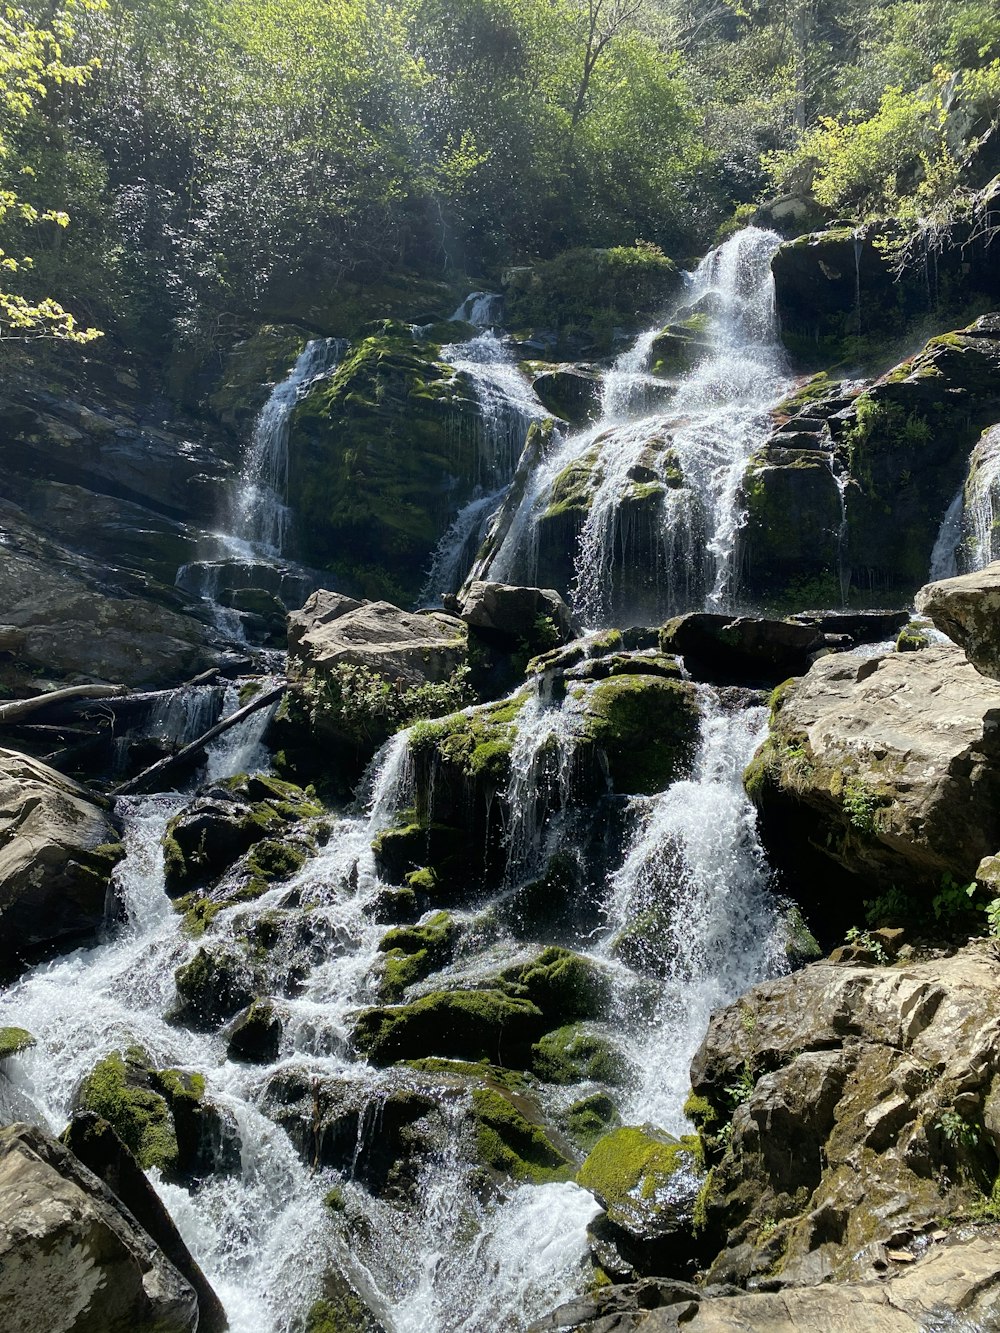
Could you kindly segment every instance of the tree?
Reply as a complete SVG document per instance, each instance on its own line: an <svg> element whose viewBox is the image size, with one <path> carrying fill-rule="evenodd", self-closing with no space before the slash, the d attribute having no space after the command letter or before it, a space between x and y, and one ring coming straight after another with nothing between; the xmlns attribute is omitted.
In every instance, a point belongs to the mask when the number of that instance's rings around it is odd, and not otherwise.
<svg viewBox="0 0 1000 1333"><path fill-rule="evenodd" d="M8 5L0 14L0 171L11 156L13 137L18 126L49 91L64 84L82 84L90 72L87 66L65 64L62 53L74 36L68 6L51 8L47 27L35 26L24 9ZM50 296L35 300L17 291L7 290L8 282L31 271L32 261L28 255L13 255L0 246L0 268L5 276L0 286L0 338L23 340L49 336L75 342L87 342L101 335L94 328L79 328L74 317ZM0 226L6 231L46 223L61 229L69 224L68 214L57 208L40 209L22 197L16 182L5 175L0 177ZM33 174L30 165L22 164L17 174L28 182Z"/></svg>
<svg viewBox="0 0 1000 1333"><path fill-rule="evenodd" d="M587 0L586 21L586 35L582 69L571 117L571 125L574 130L586 108L587 100L594 72L603 55L615 38L629 30L643 10L643 0Z"/></svg>

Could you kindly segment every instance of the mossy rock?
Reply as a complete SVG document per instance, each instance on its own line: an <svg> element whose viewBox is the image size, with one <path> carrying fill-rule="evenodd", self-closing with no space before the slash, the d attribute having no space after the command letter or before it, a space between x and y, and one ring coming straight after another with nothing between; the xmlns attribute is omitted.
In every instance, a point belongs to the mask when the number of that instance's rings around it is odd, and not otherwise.
<svg viewBox="0 0 1000 1333"><path fill-rule="evenodd" d="M560 947L546 947L534 960L508 968L500 974L499 982L509 994L528 1000L544 1014L549 1027L561 1027L578 1020L601 1018L606 1013L611 997L611 975L605 968L585 957Z"/></svg>
<svg viewBox="0 0 1000 1333"><path fill-rule="evenodd" d="M479 1083L498 1086L513 1092L524 1092L530 1083L530 1079L517 1070L501 1068L486 1061L473 1062L439 1057L425 1057L406 1061L406 1065L418 1073L439 1074L448 1079L472 1079Z"/></svg>
<svg viewBox="0 0 1000 1333"><path fill-rule="evenodd" d="M219 382L208 398L208 404L213 415L225 425L242 432L248 428L271 392L273 386L285 378L308 341L308 335L301 329L291 325L266 324L236 345L226 359Z"/></svg>
<svg viewBox="0 0 1000 1333"><path fill-rule="evenodd" d="M562 1118L569 1138L583 1151L591 1152L597 1143L610 1131L620 1126L621 1120L617 1108L609 1096L604 1093L594 1093L573 1103L567 1109Z"/></svg>
<svg viewBox="0 0 1000 1333"><path fill-rule="evenodd" d="M381 1065L428 1056L439 1056L471 1061L486 1060L499 1066L528 1067L531 1046L544 1032L547 1023L540 1009L528 999L515 997L498 989L435 992L405 1005L366 1009L357 1016L352 1036L356 1046L375 1064Z"/></svg>
<svg viewBox="0 0 1000 1333"><path fill-rule="evenodd" d="M29 1049L36 1045L36 1040L28 1030L17 1027L0 1027L0 1060L11 1057Z"/></svg>
<svg viewBox="0 0 1000 1333"><path fill-rule="evenodd" d="M254 1000L255 980L252 970L243 956L229 945L220 943L199 948L191 961L175 970L175 980L180 1003L170 1016L204 1030L212 1030Z"/></svg>
<svg viewBox="0 0 1000 1333"><path fill-rule="evenodd" d="M607 756L608 772L617 794L650 794L663 790L687 771L698 736L699 722L696 691L690 682L642 675L620 675L597 683L583 696L586 705L585 736Z"/></svg>
<svg viewBox="0 0 1000 1333"><path fill-rule="evenodd" d="M268 1064L277 1059L281 1043L282 1025L281 1017L272 1001L268 999L258 999L236 1017L231 1026L227 1043L227 1052L231 1060Z"/></svg>
<svg viewBox="0 0 1000 1333"><path fill-rule="evenodd" d="M596 1144L577 1174L577 1182L596 1196L605 1208L611 1221L628 1229L647 1230L662 1202L671 1196L671 1183L678 1172L697 1173L701 1171L701 1145L696 1135L677 1139L638 1127L621 1127L602 1137Z"/></svg>
<svg viewBox="0 0 1000 1333"><path fill-rule="evenodd" d="M471 384L436 358L436 346L415 342L406 326L386 324L352 347L336 371L310 389L292 417L288 498L295 515L297 545L304 560L317 567L333 570L367 598L384 598L402 606L411 603L418 593L435 544L459 508L470 498L493 462L482 454L484 439L479 408Z"/></svg>
<svg viewBox="0 0 1000 1333"><path fill-rule="evenodd" d="M519 1181L529 1181L536 1184L572 1179L573 1167L569 1158L553 1143L531 1104L523 1098L502 1089L490 1087L477 1089L472 1092L472 1112L476 1127L476 1143L479 1157L486 1165Z"/></svg>
<svg viewBox="0 0 1000 1333"><path fill-rule="evenodd" d="M154 1071L148 1056L141 1048L131 1047L124 1054L116 1050L100 1060L81 1085L75 1097L75 1109L94 1112L112 1125L118 1136L145 1170L157 1168L170 1178L177 1175L179 1151L172 1113L166 1097L153 1087Z"/></svg>
<svg viewBox="0 0 1000 1333"><path fill-rule="evenodd" d="M399 999L408 986L423 979L442 966L452 955L459 932L458 924L448 912L438 912L420 925L397 927L388 931L379 944L379 950L383 955L379 988L383 998L391 1002Z"/></svg>
<svg viewBox="0 0 1000 1333"><path fill-rule="evenodd" d="M608 1038L582 1024L569 1024L545 1034L532 1049L532 1071L544 1081L559 1084L570 1084L587 1081L619 1086L627 1081L628 1073L627 1061Z"/></svg>

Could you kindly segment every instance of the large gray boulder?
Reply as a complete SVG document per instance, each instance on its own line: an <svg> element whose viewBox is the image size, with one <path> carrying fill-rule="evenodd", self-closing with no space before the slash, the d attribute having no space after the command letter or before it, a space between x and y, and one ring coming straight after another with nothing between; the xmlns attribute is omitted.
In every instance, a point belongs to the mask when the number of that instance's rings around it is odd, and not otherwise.
<svg viewBox="0 0 1000 1333"><path fill-rule="evenodd" d="M0 750L0 976L40 954L73 948L89 939L105 920L111 872L124 850L104 808L82 787L37 760L10 750Z"/></svg>
<svg viewBox="0 0 1000 1333"><path fill-rule="evenodd" d="M321 588L310 597L303 608L289 617L289 676L300 679L312 672L323 678L340 666L358 666L394 682L410 686L445 679L467 661L467 633L462 621L442 612L409 613L385 601L361 601Z"/></svg>
<svg viewBox="0 0 1000 1333"><path fill-rule="evenodd" d="M746 788L760 811L764 840L780 864L792 871L789 888L804 897L808 906L832 916L847 913L840 929L862 918L861 901L890 886L907 893L936 891L946 873L963 884L973 879L980 861L1000 847L1000 685L978 673L958 648L942 644L920 652L870 657L847 653L818 660L804 677L783 689L773 703L771 733L746 773ZM856 896L831 891L819 879L823 864L855 877ZM805 871L799 858L808 852L815 860Z"/></svg>
<svg viewBox="0 0 1000 1333"><path fill-rule="evenodd" d="M980 571L926 585L917 595L917 608L931 619L935 626L963 649L978 672L995 679L1000 679L1000 562L994 562Z"/></svg>
<svg viewBox="0 0 1000 1333"><path fill-rule="evenodd" d="M556 590L515 586L494 582L474 581L464 589L459 602L459 617L472 628L515 642L522 640L532 645L540 636L539 620L551 621L551 637L544 647L552 647L567 642L572 635L574 627L570 608Z"/></svg>
<svg viewBox="0 0 1000 1333"><path fill-rule="evenodd" d="M199 1323L197 1294L110 1190L53 1137L25 1124L0 1130L0 1306L5 1333L179 1333L195 1333Z"/></svg>
<svg viewBox="0 0 1000 1333"><path fill-rule="evenodd" d="M1000 1144L1000 1031L996 1019L1000 982L991 942L979 941L944 959L882 967L827 961L758 987L715 1016L692 1066L692 1109L714 1170L703 1196L705 1231L720 1246L708 1280L743 1283L779 1271L783 1285L873 1278L883 1271L890 1254L938 1230L939 1218L973 1216L996 1174Z"/></svg>

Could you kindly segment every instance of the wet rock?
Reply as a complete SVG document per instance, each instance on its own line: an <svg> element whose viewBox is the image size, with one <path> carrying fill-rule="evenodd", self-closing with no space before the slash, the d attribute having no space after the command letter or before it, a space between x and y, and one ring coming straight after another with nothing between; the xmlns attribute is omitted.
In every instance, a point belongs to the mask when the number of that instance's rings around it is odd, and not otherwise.
<svg viewBox="0 0 1000 1333"><path fill-rule="evenodd" d="M512 996L528 1000L543 1013L549 1027L562 1027L576 1021L603 1017L609 1005L612 987L611 974L607 969L581 955L560 947L549 946L528 962L513 965L499 974L498 983Z"/></svg>
<svg viewBox="0 0 1000 1333"><path fill-rule="evenodd" d="M271 1000L254 1000L248 1008L237 1015L230 1027L227 1045L227 1052L231 1060L265 1064L273 1063L277 1058L280 1047L282 1028L282 1018Z"/></svg>
<svg viewBox="0 0 1000 1333"><path fill-rule="evenodd" d="M602 377L599 372L588 366L570 364L554 367L535 376L532 382L534 392L545 408L555 416L574 426L580 426L597 419L600 415L602 391Z"/></svg>
<svg viewBox="0 0 1000 1333"><path fill-rule="evenodd" d="M545 1034L532 1049L532 1071L544 1081L560 1084L568 1084L590 1081L617 1086L628 1081L628 1062L605 1035L580 1022L561 1027Z"/></svg>
<svg viewBox="0 0 1000 1333"><path fill-rule="evenodd" d="M366 594L409 604L418 596L435 544L457 512L494 473L472 384L436 358L437 347L416 343L408 326L386 322L380 330L354 344L334 373L309 387L292 418L289 457L288 501L295 514L296 554L315 568L335 570Z"/></svg>
<svg viewBox="0 0 1000 1333"><path fill-rule="evenodd" d="M472 628L487 635L495 635L512 647L524 644L531 655L566 643L572 635L574 626L570 608L555 590L519 587L496 583L474 581L463 589L459 605L459 617Z"/></svg>
<svg viewBox="0 0 1000 1333"><path fill-rule="evenodd" d="M667 622L660 633L663 651L682 655L687 670L697 678L719 683L774 684L807 671L814 654L826 646L826 638L817 627L794 620L774 620L706 613L691 613Z"/></svg>
<svg viewBox="0 0 1000 1333"><path fill-rule="evenodd" d="M379 989L383 998L389 1001L399 1000L407 987L426 977L450 960L455 948L460 931L458 924L448 912L438 912L417 925L398 927L386 932L379 944L379 951L383 956L379 969Z"/></svg>
<svg viewBox="0 0 1000 1333"><path fill-rule="evenodd" d="M361 1294L356 1285L342 1272L331 1272L325 1276L323 1284L323 1296L311 1305L305 1318L304 1333L387 1333L386 1327L373 1311L367 1299Z"/></svg>
<svg viewBox="0 0 1000 1333"><path fill-rule="evenodd" d="M374 1084L363 1078L351 1079L315 1075L313 1070L287 1065L268 1078L263 1104L268 1116L285 1129L300 1155L311 1165L329 1166L364 1184L373 1194L403 1198L412 1190L429 1155L442 1150L449 1133L437 1107L441 1094L420 1086Z"/></svg>
<svg viewBox="0 0 1000 1333"><path fill-rule="evenodd" d="M572 1160L546 1127L534 1103L520 1094L498 1086L489 1086L472 1091L472 1115L475 1126L476 1144L480 1160L492 1169L520 1181L530 1181L536 1184L573 1178Z"/></svg>
<svg viewBox="0 0 1000 1333"><path fill-rule="evenodd" d="M8 1333L37 1333L41 1329L83 1333L131 1333L139 1329L156 1329L158 1333L194 1333L200 1321L197 1294L109 1188L46 1132L20 1124L0 1131L0 1300Z"/></svg>
<svg viewBox="0 0 1000 1333"><path fill-rule="evenodd" d="M188 1249L167 1210L137 1162L107 1121L92 1113L83 1112L75 1114L62 1139L80 1162L97 1176L126 1208L193 1289L197 1295L199 1333L223 1333L229 1326L222 1304Z"/></svg>
<svg viewBox="0 0 1000 1333"><path fill-rule="evenodd" d="M570 687L584 706L584 736L602 754L608 776L617 794L648 794L663 790L685 772L691 760L700 722L696 692L691 682L663 677L657 674L620 674L586 687Z"/></svg>
<svg viewBox="0 0 1000 1333"><path fill-rule="evenodd" d="M636 1127L621 1127L599 1139L577 1173L577 1183L592 1192L606 1211L590 1227L600 1243L607 1245L639 1273L677 1272L694 1259L694 1249L691 1225L699 1178L702 1151L696 1137L681 1139Z"/></svg>
<svg viewBox="0 0 1000 1333"><path fill-rule="evenodd" d="M981 571L927 585L918 594L917 607L936 627L960 646L978 671L991 678L1000 680L1000 563L992 563Z"/></svg>
<svg viewBox="0 0 1000 1333"><path fill-rule="evenodd" d="M646 1321L652 1311L667 1307L689 1316L703 1297L703 1291L692 1284L653 1277L636 1282L601 1287L591 1294L568 1302L547 1316L531 1324L527 1333L563 1333L567 1330L586 1329L594 1333L630 1333Z"/></svg>
<svg viewBox="0 0 1000 1333"><path fill-rule="evenodd" d="M103 805L77 784L38 761L10 750L0 750L0 974L11 973L19 964L45 954L74 948L91 938L105 920L113 868L124 852Z"/></svg>
<svg viewBox="0 0 1000 1333"><path fill-rule="evenodd" d="M430 1055L473 1061L486 1060L496 1064L525 1068L529 1062L531 1045L542 1035L548 1025L542 1011L532 1002L495 989L435 992L398 1007L364 1009L357 1017L352 1035L355 1045L377 1066Z"/></svg>
<svg viewBox="0 0 1000 1333"><path fill-rule="evenodd" d="M199 948L190 962L179 967L175 974L179 1003L169 1016L173 1019L203 1030L212 1030L252 1002L257 992L257 979L253 968L242 951L222 942Z"/></svg>
<svg viewBox="0 0 1000 1333"><path fill-rule="evenodd" d="M560 1118L570 1140L585 1152L591 1152L601 1138L621 1125L621 1118L613 1101L606 1093L593 1093L572 1103Z"/></svg>
<svg viewBox="0 0 1000 1333"><path fill-rule="evenodd" d="M706 1233L721 1249L710 1269L709 1279L739 1282L779 1273L783 1284L866 1279L884 1270L887 1252L937 1228L939 1218L973 1211L998 1174L997 1141L991 1128L1000 1069L1000 1039L994 1018L998 976L990 947L985 941L931 962L875 966L820 961L787 978L760 986L714 1017L692 1067L693 1099L688 1108L700 1127L713 1169L700 1203Z"/></svg>
<svg viewBox="0 0 1000 1333"><path fill-rule="evenodd" d="M1000 848L1000 735L996 723L1000 686L976 672L960 650L949 645L873 658L848 654L824 658L773 697L771 734L746 771L745 784L760 813L762 838L815 925L834 933L863 918L862 900L895 885L918 916L947 874L961 884L972 880L981 859Z"/></svg>

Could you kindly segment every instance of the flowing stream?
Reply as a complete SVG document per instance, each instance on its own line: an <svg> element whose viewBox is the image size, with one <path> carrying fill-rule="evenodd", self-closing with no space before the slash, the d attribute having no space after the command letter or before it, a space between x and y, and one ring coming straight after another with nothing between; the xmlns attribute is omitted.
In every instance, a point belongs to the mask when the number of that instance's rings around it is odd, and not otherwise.
<svg viewBox="0 0 1000 1333"><path fill-rule="evenodd" d="M364 1165L381 1140L383 1111L395 1095L428 1094L430 1074L368 1065L351 1047L354 1014L379 1000L382 884L371 843L413 805L415 777L409 732L403 730L376 755L352 809L324 819L318 849L289 880L218 914L204 939L189 938L165 891L161 842L169 821L192 797L182 792L119 801L127 854L115 874L126 917L100 943L30 971L0 995L0 1023L27 1027L38 1045L10 1064L10 1074L57 1133L66 1122L80 1081L106 1054L138 1043L156 1066L198 1072L238 1151L233 1162L186 1186L153 1178L189 1246L225 1303L234 1333L291 1333L331 1272L343 1273L390 1333L514 1333L584 1288L589 1276L587 1227L599 1210L591 1195L571 1182L498 1184L484 1192L471 1143L470 1090L455 1080L434 1084L431 1142L405 1200L366 1188ZM604 1029L635 1072L619 1099L623 1121L683 1133L689 1063L715 1010L785 965L785 925L740 778L765 728L765 709L730 692L699 686L700 736L690 776L652 796L629 798L580 790L577 756L589 683L554 699L544 680L521 695L505 808L506 872L493 897L452 913L461 931L455 958L406 997L441 986L474 986L552 941L513 931L503 910L556 848L573 851L594 889L566 942L607 970L613 996ZM728 604L741 471L767 430L769 408L786 386L776 339L769 262L778 237L752 229L733 238L699 265L685 294L687 308L705 312L705 351L695 367L667 387L647 371L656 331L639 340L607 377L602 422L556 443L534 471L490 567L490 577L531 582L540 524L560 473L590 459L593 502L577 537L573 594L577 612L593 626L615 620L628 600L622 572L645 540L659 553L651 607L658 612ZM177 1000L173 974L202 948L243 942L279 920L288 940L261 960L257 994L271 994L283 1017L278 1056L263 1065L233 1062L223 1034L193 1032L169 1018ZM438 549L428 597L458 585L473 540L510 482L531 423L545 415L503 342L487 332L446 352L475 385L488 441L481 493ZM288 418L301 386L330 363L338 348L312 342L262 414L248 455L233 534L260 558L277 558L284 540L283 484ZM340 1166L311 1165L275 1119L282 1086L295 1077L359 1106L357 1142ZM208 781L267 768L266 711L223 734L208 756ZM190 693L162 709L155 725L179 736L239 702L234 686L224 696ZM544 1110L558 1112L597 1087L588 1082L536 1092ZM626 516L639 467L655 501L642 518ZM488 320L497 308L478 296L463 317ZM323 1201L335 1186L341 1202L334 1210Z"/></svg>

